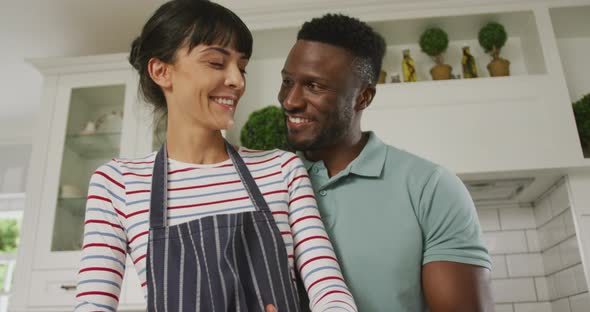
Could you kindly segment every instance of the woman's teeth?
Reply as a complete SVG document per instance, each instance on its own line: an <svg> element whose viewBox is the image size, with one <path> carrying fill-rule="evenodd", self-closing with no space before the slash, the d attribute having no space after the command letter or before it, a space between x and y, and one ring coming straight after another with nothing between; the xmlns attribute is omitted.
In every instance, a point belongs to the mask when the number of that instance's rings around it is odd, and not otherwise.
<svg viewBox="0 0 590 312"><path fill-rule="evenodd" d="M219 103L231 106L234 106L235 104L235 100L231 99L223 98L211 98L215 101Z"/></svg>

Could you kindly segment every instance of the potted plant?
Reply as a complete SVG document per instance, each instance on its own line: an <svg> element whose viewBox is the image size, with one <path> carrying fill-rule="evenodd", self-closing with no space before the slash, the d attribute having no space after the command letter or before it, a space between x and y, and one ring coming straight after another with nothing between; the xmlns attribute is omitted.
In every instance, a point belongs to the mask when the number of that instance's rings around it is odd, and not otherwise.
<svg viewBox="0 0 590 312"><path fill-rule="evenodd" d="M510 72L509 68L510 64L509 60L504 59L499 56L501 49L505 44L507 40L507 33L504 27L500 24L496 22L490 22L481 28L479 32L478 39L480 44L485 51L487 53L491 54L492 60L487 67L491 77L504 76L509 76Z"/></svg>
<svg viewBox="0 0 590 312"><path fill-rule="evenodd" d="M287 130L285 122L285 116L281 108L272 105L255 111L251 113L241 131L240 136L240 140L242 145L248 148L258 150L269 150L277 148L278 149L289 150L289 148L286 137L287 137Z"/></svg>
<svg viewBox="0 0 590 312"><path fill-rule="evenodd" d="M423 52L432 57L436 64L431 70L430 72L432 76L433 80L440 80L451 79L452 66L444 64L442 54L446 51L449 42L447 33L439 27L433 27L435 28L430 28L424 31L420 37L419 44Z"/></svg>
<svg viewBox="0 0 590 312"><path fill-rule="evenodd" d="M588 94L572 104L573 109L579 136L583 149L585 157L590 157L590 94Z"/></svg>

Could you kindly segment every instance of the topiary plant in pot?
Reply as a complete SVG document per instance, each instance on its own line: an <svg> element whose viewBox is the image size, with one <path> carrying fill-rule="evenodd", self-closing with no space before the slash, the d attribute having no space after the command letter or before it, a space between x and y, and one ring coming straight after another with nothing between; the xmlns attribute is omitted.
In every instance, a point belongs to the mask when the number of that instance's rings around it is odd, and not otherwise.
<svg viewBox="0 0 590 312"><path fill-rule="evenodd" d="M281 108L271 105L255 111L251 113L247 121L243 127L240 134L240 140L242 145L248 148L258 150L268 150L275 149L290 150L287 141L287 130L285 122L285 116Z"/></svg>
<svg viewBox="0 0 590 312"><path fill-rule="evenodd" d="M584 152L584 156L590 158L590 94L588 94L572 104L573 109L579 136L582 146Z"/></svg>
<svg viewBox="0 0 590 312"><path fill-rule="evenodd" d="M505 44L507 40L507 33L504 26L496 22L490 22L481 28L479 32L478 39L480 44L485 51L487 53L491 54L492 60L487 67L491 77L504 76L510 76L510 63L508 60L504 59L499 56L501 49Z"/></svg>
<svg viewBox="0 0 590 312"><path fill-rule="evenodd" d="M430 28L424 31L420 37L419 44L423 52L432 57L436 64L431 70L430 72L432 76L433 80L440 80L451 79L452 66L444 63L442 55L447 49L449 41L447 33L439 27L433 27L435 28Z"/></svg>

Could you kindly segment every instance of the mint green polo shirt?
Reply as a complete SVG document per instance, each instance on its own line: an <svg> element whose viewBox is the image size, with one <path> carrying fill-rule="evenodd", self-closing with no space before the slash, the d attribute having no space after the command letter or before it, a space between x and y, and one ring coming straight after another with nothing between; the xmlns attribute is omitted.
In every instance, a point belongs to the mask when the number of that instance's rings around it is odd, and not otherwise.
<svg viewBox="0 0 590 312"><path fill-rule="evenodd" d="M309 162L300 155L310 175L324 224L333 244L347 282L358 305L359 311L366 312L398 311L427 311L421 284L421 268L424 264L435 261L449 261L481 266L491 269L491 261L482 239L480 227L473 201L459 178L442 167L419 157L385 144L373 133L369 133L369 140L359 156L341 172L330 178L323 162Z"/></svg>

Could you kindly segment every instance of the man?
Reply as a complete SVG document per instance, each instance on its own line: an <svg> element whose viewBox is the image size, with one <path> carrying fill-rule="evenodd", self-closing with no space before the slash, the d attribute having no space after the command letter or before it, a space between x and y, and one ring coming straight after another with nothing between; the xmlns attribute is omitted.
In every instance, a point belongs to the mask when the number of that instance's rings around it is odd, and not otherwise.
<svg viewBox="0 0 590 312"><path fill-rule="evenodd" d="M361 131L361 113L369 106L376 92L375 86L385 50L384 39L364 23L346 16L330 14L304 23L282 69L282 84L278 97L286 116L289 144L299 152L309 172L326 228L332 239L346 279L361 311L454 311L493 311L493 303L490 287L490 258L482 242L480 227L472 200L460 180L442 167L383 143L374 133Z"/></svg>

